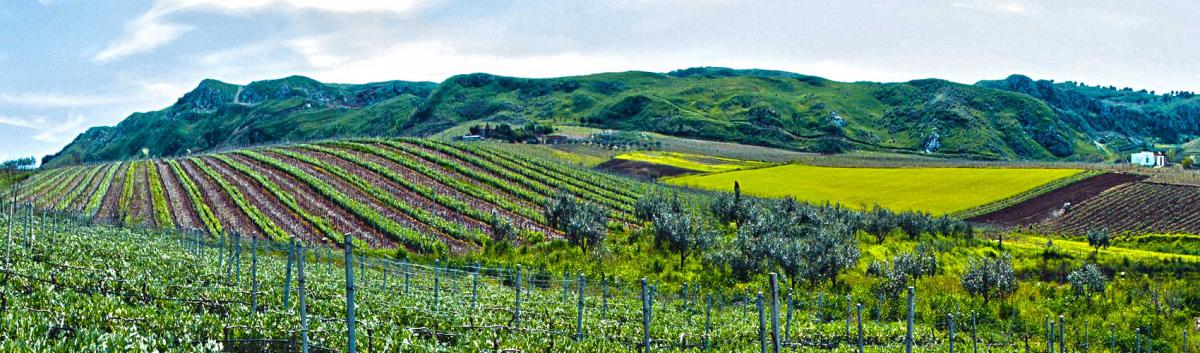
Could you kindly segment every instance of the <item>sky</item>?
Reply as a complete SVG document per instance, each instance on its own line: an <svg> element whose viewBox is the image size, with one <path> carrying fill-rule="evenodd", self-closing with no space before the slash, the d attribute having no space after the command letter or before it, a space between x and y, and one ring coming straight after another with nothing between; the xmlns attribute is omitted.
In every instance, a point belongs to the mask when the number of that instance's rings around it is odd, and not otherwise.
<svg viewBox="0 0 1200 353"><path fill-rule="evenodd" d="M1200 91L1200 0L1062 0L1050 1L990 0L835 1L831 0L615 0L609 1L367 0L0 0L0 159L55 153L88 127L115 124L134 112L164 109L207 77L238 84L293 75L306 75L325 82L356 83L390 80L440 81L455 74L479 72L526 77L549 77L629 70L660 72L698 66L775 69L820 76L835 80L892 82L935 77L966 83L1020 73L1031 77L1164 91L1177 90Z"/></svg>

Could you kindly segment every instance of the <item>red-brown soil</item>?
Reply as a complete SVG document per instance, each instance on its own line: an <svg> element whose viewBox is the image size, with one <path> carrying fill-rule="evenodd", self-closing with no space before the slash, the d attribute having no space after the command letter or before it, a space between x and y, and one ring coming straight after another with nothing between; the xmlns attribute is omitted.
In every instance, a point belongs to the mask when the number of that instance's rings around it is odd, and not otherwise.
<svg viewBox="0 0 1200 353"><path fill-rule="evenodd" d="M206 204L221 223L223 229L227 232L236 232L244 236L261 236L261 231L235 203L229 197L226 192L195 165L192 159L180 159L179 163L183 170L191 179L198 189Z"/></svg>
<svg viewBox="0 0 1200 353"><path fill-rule="evenodd" d="M1143 180L1145 176L1131 174L1107 173L1086 179L1043 194L1021 203L987 214L975 217L967 221L1001 227L1011 227L1033 225L1061 213L1067 203L1076 207L1108 190L1118 186Z"/></svg>
<svg viewBox="0 0 1200 353"><path fill-rule="evenodd" d="M160 161L156 161L153 166L157 169L164 188L164 196L170 209L174 223L178 228L187 229L202 227L202 224L196 211L195 205L170 166Z"/></svg>
<svg viewBox="0 0 1200 353"><path fill-rule="evenodd" d="M599 164L593 168L598 170L618 174L653 180L663 177L667 177L698 173L699 172L693 170L671 166L639 161L620 159L614 158Z"/></svg>

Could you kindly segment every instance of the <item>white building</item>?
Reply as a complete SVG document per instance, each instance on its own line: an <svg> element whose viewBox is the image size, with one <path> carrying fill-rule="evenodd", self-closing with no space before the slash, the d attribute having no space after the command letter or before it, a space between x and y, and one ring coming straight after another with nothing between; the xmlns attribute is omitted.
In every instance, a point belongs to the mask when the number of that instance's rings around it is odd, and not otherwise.
<svg viewBox="0 0 1200 353"><path fill-rule="evenodd" d="M1165 155L1159 152L1139 152L1131 155L1130 162L1132 164L1150 167L1162 167L1166 165Z"/></svg>

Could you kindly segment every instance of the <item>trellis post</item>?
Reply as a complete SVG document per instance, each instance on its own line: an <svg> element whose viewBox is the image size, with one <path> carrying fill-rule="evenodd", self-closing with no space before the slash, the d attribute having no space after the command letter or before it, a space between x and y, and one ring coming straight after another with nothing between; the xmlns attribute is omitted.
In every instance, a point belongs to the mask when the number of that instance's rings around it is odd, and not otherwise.
<svg viewBox="0 0 1200 353"><path fill-rule="evenodd" d="M410 292L410 288L411 266L411 262L406 259L405 262L405 277L404 294L407 296Z"/></svg>
<svg viewBox="0 0 1200 353"><path fill-rule="evenodd" d="M285 309L289 307L290 300L292 268L296 257L295 254L296 250L295 241L294 239L289 242L287 262L285 273L285 280L283 284L283 306Z"/></svg>
<svg viewBox="0 0 1200 353"><path fill-rule="evenodd" d="M477 294L479 282L480 265L478 262L475 267L475 271L473 275L473 283L471 301L471 310L473 314L476 311L477 303Z"/></svg>
<svg viewBox="0 0 1200 353"><path fill-rule="evenodd" d="M434 259L433 264L433 315L438 315L438 302L439 298L442 293L442 283L440 277L439 270L442 269L442 259Z"/></svg>
<svg viewBox="0 0 1200 353"><path fill-rule="evenodd" d="M235 271L235 286L240 286L241 252L242 246L242 242L239 234L236 240L235 262L236 266Z"/></svg>
<svg viewBox="0 0 1200 353"><path fill-rule="evenodd" d="M257 312L257 297L259 288L259 284L257 278L257 263L258 243L257 238L254 238L252 245L251 283L252 284L251 299L251 312Z"/></svg>
<svg viewBox="0 0 1200 353"><path fill-rule="evenodd" d="M764 295L760 290L756 296L756 308L758 313L759 333L759 337L760 353L767 353L767 342L766 338L767 332L765 315L764 310Z"/></svg>
<svg viewBox="0 0 1200 353"><path fill-rule="evenodd" d="M846 295L846 305L845 328L845 335L849 341L849 339L851 336L851 322L853 314L852 315L853 301L851 295Z"/></svg>
<svg viewBox="0 0 1200 353"><path fill-rule="evenodd" d="M582 327L583 323L584 306L584 302L585 278L581 272L578 277L578 304L577 325L576 340L583 340L583 331Z"/></svg>
<svg viewBox="0 0 1200 353"><path fill-rule="evenodd" d="M345 266L345 276L347 311L346 321L347 327L347 351L350 353L356 353L355 332L354 304L355 290L353 278L353 253L352 235L348 232L345 236L344 248Z"/></svg>
<svg viewBox="0 0 1200 353"><path fill-rule="evenodd" d="M1059 341L1059 353L1065 353L1065 331L1064 316L1059 314L1058 321L1059 333L1058 337Z"/></svg>
<svg viewBox="0 0 1200 353"><path fill-rule="evenodd" d="M793 311L793 299L792 294L790 291L787 295L787 308L785 324L785 329L783 333L781 338L781 342L786 342L786 338L790 336L790 329L792 321Z"/></svg>
<svg viewBox="0 0 1200 353"><path fill-rule="evenodd" d="M304 271L305 263L305 250L302 245L297 247L297 263L296 265L298 274L298 297L300 309L301 330L302 348L302 353L308 353L309 349L308 330L307 310L305 294L305 275Z"/></svg>
<svg viewBox="0 0 1200 353"><path fill-rule="evenodd" d="M779 311L778 288L778 277L777 273L770 273L770 282L771 300L770 304L771 312L772 348L772 353L779 353L781 348L781 342L779 326Z"/></svg>
<svg viewBox="0 0 1200 353"><path fill-rule="evenodd" d="M955 353L955 322L953 314L948 314L949 328L949 353Z"/></svg>
<svg viewBox="0 0 1200 353"><path fill-rule="evenodd" d="M650 313L652 309L649 296L647 279L642 278L640 282L641 286L641 295L643 314L643 353L651 353L650 319L651 321Z"/></svg>
<svg viewBox="0 0 1200 353"><path fill-rule="evenodd" d="M515 296L513 326L519 328L520 317L521 299L521 284L522 280L521 275L521 266L517 265L516 273L515 290ZM407 283L407 277L405 282Z"/></svg>
<svg viewBox="0 0 1200 353"><path fill-rule="evenodd" d="M906 348L906 353L913 353L913 346L914 342L913 337L914 313L915 309L915 288L911 286L907 287L908 299L907 328L905 340Z"/></svg>
<svg viewBox="0 0 1200 353"><path fill-rule="evenodd" d="M607 320L608 300L609 292L608 294L607 280L607 276L602 275L602 320Z"/></svg>
<svg viewBox="0 0 1200 353"><path fill-rule="evenodd" d="M856 304L857 313L858 343L858 353L864 353L864 339L862 319L862 307L861 303Z"/></svg>
<svg viewBox="0 0 1200 353"><path fill-rule="evenodd" d="M973 353L978 353L978 341L977 330L976 311L971 311L972 319L972 341Z"/></svg>
<svg viewBox="0 0 1200 353"><path fill-rule="evenodd" d="M704 344L704 348L707 353L711 345L711 319L712 299L712 295L710 294L706 296L706 310L705 325Z"/></svg>

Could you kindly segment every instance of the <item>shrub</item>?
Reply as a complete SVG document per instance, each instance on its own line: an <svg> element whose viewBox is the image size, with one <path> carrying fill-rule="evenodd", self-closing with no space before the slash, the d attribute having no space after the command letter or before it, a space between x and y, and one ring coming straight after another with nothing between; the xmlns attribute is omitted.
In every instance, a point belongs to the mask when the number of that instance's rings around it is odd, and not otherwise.
<svg viewBox="0 0 1200 353"><path fill-rule="evenodd" d="M1017 285L1010 255L1006 254L1002 257L991 259L970 259L966 269L962 275L961 282L964 289L970 294L982 297L986 305L990 300L1007 297L1015 292Z"/></svg>

